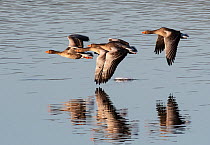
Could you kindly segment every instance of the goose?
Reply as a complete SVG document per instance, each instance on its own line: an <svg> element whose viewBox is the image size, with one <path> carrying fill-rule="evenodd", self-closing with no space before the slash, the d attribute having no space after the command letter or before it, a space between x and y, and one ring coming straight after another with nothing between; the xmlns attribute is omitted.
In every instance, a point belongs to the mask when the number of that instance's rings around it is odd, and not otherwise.
<svg viewBox="0 0 210 145"><path fill-rule="evenodd" d="M82 58L91 59L93 58L93 54L91 52L87 52L79 53L75 51L75 49L80 48L84 47L83 46L83 41L89 41L89 37L83 35L77 34L72 34L67 37L69 41L69 45L68 46L64 51L59 51L51 50L45 51L45 53L52 54L57 54L64 57L72 59L80 59Z"/></svg>
<svg viewBox="0 0 210 145"><path fill-rule="evenodd" d="M116 39L112 40L110 38L108 43L92 44L88 45L88 47L75 49L75 51L80 52L92 51L98 54L99 54L96 60L95 76L95 80L96 84L106 83L113 75L119 63L126 57L128 53L131 54L135 54L137 53L137 49L134 47L129 45L129 43L123 40L119 39ZM126 46L125 43L122 42L126 42Z"/></svg>
<svg viewBox="0 0 210 145"><path fill-rule="evenodd" d="M176 55L178 44L181 38L182 39L187 39L189 36L186 34L184 34L179 31L172 29L164 27L162 27L156 30L148 30L141 32L144 34L157 34L158 36L157 41L156 39L156 44L154 52L157 54L161 53L165 48L165 54L167 62L169 66L173 64L176 56Z"/></svg>

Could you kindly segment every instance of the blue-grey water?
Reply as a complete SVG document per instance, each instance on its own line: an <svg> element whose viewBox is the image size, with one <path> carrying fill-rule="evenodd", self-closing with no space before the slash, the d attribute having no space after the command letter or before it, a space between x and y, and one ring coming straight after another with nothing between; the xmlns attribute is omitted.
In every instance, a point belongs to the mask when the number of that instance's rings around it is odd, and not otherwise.
<svg viewBox="0 0 210 145"><path fill-rule="evenodd" d="M210 1L202 0L184 0L180 1L164 0L131 1L119 0L41 0L21 0L17 1L7 0L1 0L0 5L0 88L1 92L0 115L0 145L63 145L84 144L88 145L97 144L119 144L146 145L150 144L159 145L163 144L188 145L209 144L210 114L210 88ZM107 83L99 86L94 83L95 59L85 59L75 60L43 53L47 50L51 49L63 51L68 45L67 35L74 33L90 36L90 41L84 44L107 42L107 38L122 38L138 49L138 55L128 55L119 65L112 79ZM157 35L144 35L140 32L150 29L156 29L164 26L178 30L189 35L189 39L181 40L179 44L175 63L168 67L164 53L157 55L153 52ZM128 77L136 80L125 82L114 82L115 77Z"/></svg>

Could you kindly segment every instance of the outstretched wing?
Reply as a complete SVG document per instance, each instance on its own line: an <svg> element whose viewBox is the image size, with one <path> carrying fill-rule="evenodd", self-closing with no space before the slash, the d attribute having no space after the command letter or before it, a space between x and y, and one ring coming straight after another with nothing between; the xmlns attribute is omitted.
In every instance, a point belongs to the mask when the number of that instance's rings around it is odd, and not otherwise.
<svg viewBox="0 0 210 145"><path fill-rule="evenodd" d="M106 54L106 60L103 67L103 70L100 82L99 81L99 85L101 83L106 83L113 75L118 65L126 56L128 52L128 50L124 49L119 49L115 48L113 49Z"/></svg>
<svg viewBox="0 0 210 145"><path fill-rule="evenodd" d="M158 37L156 41L156 44L154 52L157 54L161 53L164 49L165 48L164 37L160 35L158 35Z"/></svg>
<svg viewBox="0 0 210 145"><path fill-rule="evenodd" d="M77 47L82 48L83 46L83 41L89 41L89 37L83 35L77 34L73 34L68 36L69 42L69 46L72 47Z"/></svg>
<svg viewBox="0 0 210 145"><path fill-rule="evenodd" d="M110 42L115 41L121 43L121 44L129 46L129 43L121 39L115 38L109 38L108 41Z"/></svg>
<svg viewBox="0 0 210 145"><path fill-rule="evenodd" d="M101 48L100 53L97 58L96 61L95 76L95 80L96 84L100 84L102 81L102 76L104 64L106 59L106 55L108 51L102 49Z"/></svg>
<svg viewBox="0 0 210 145"><path fill-rule="evenodd" d="M176 55L178 44L180 40L181 35L179 31L171 33L171 35L168 35L170 36L164 38L165 48L166 60L167 58L168 65L172 65L173 61L174 62Z"/></svg>

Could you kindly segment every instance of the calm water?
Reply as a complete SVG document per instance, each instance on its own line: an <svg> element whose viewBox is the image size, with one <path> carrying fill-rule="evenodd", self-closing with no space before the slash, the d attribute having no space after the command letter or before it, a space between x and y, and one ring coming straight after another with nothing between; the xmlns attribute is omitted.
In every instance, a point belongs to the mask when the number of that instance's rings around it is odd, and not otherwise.
<svg viewBox="0 0 210 145"><path fill-rule="evenodd" d="M37 1L24 0L14 1L4 0L0 2L1 7L0 12L0 60L1 99L0 108L1 112L0 127L1 144L8 145L35 145L42 144L46 145L93 144L140 144L144 145L153 144L195 145L200 144L209 144L210 100L209 94L210 80L210 28L209 24L210 16L210 2L201 0L185 0L177 2L170 0L165 1L157 0L139 1L109 0L105 1L97 0L65 0ZM124 39L137 48L139 52L137 55L129 55L119 66L112 79L106 84L99 86L94 84L93 79L95 67L95 60L73 60L54 55L49 55L43 52L50 49L63 50L69 45L66 36L72 33L77 33L89 36L91 41L84 44L107 42L107 38L114 37ZM175 62L170 68L165 61L164 53L156 56L153 52L156 39L156 35L142 35L141 32L148 29L156 29L163 26L176 29L188 34L191 38L180 41ZM115 77L129 77L137 80L127 82L114 82Z"/></svg>

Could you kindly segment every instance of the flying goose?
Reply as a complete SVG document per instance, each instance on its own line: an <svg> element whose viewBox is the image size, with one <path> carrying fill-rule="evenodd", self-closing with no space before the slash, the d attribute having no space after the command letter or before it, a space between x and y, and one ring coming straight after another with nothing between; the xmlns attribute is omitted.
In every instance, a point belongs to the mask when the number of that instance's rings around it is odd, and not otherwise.
<svg viewBox="0 0 210 145"><path fill-rule="evenodd" d="M80 52L93 51L99 54L96 60L95 79L96 84L106 83L113 75L119 63L126 57L128 53L132 54L136 54L137 53L137 49L134 47L129 45L129 43L123 40L119 39L110 40L113 38L111 38L108 43L92 44L87 46L89 47L85 48L81 48L75 49L75 51ZM126 44L121 42L126 42Z"/></svg>
<svg viewBox="0 0 210 145"><path fill-rule="evenodd" d="M179 31L172 29L164 27L161 28L156 30L148 30L141 32L144 34L157 34L158 36L158 37L156 41L155 53L157 54L161 53L165 48L165 53L167 62L169 66L173 64L171 63L175 63L174 62L176 55L178 44L180 40L180 38L183 39L187 39L187 37L190 37L186 34L184 34Z"/></svg>
<svg viewBox="0 0 210 145"><path fill-rule="evenodd" d="M65 51L60 52L62 51L49 50L45 52L49 54L58 54L58 55L72 59L80 59L82 58L91 59L93 58L93 54L91 52L87 52L79 53L74 50L77 48L82 48L83 46L83 41L89 41L89 37L83 35L77 34L72 34L67 37L69 41L69 44Z"/></svg>

